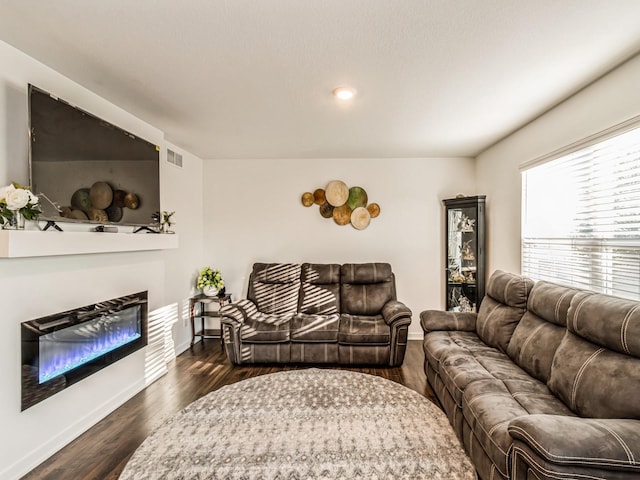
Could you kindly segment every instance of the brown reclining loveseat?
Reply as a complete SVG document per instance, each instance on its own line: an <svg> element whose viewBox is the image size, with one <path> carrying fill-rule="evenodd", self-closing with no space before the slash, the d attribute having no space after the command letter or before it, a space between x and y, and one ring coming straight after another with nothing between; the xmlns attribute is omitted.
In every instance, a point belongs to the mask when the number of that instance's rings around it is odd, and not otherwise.
<svg viewBox="0 0 640 480"><path fill-rule="evenodd" d="M224 342L228 358L235 364L260 363L286 363L343 364L398 366L402 364L406 348L408 326L411 322L411 311L396 299L395 277L388 263L338 264L317 264L255 263L249 279L247 298L221 309Z"/></svg>

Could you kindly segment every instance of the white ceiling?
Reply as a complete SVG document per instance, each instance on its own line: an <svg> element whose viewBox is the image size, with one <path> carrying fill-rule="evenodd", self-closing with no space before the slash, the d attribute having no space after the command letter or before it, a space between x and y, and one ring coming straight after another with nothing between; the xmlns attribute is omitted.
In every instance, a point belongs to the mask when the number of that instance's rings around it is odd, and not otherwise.
<svg viewBox="0 0 640 480"><path fill-rule="evenodd" d="M168 141L204 158L305 158L474 156L589 83L640 50L640 0L129 0L0 0L0 38L165 132ZM332 88L347 83L359 92L348 107L331 97Z"/></svg>

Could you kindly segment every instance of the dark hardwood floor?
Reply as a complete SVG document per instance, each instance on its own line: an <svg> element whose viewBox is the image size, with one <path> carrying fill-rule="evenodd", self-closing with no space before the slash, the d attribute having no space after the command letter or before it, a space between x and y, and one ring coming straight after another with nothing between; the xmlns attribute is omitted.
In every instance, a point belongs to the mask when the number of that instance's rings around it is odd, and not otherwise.
<svg viewBox="0 0 640 480"><path fill-rule="evenodd" d="M306 366L266 366L234 367L227 359L218 340L210 340L197 344L179 356L169 366L169 372L109 415L93 427L29 473L22 479L73 480L90 480L117 479L132 454L148 435L168 417L204 395L221 387L252 377L284 370L310 367ZM434 395L427 383L423 367L424 356L421 341L410 341L403 365L398 368L342 368L348 370L378 375L406 386L436 402Z"/></svg>

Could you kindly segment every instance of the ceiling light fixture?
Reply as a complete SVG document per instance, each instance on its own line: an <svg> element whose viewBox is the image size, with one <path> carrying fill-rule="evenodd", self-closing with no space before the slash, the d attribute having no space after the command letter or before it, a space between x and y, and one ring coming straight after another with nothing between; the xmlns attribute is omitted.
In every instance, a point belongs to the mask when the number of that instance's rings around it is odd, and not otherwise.
<svg viewBox="0 0 640 480"><path fill-rule="evenodd" d="M333 91L333 95L339 99L342 100L349 100L353 98L356 93L356 91L352 88L344 86L339 86L341 87L336 87Z"/></svg>

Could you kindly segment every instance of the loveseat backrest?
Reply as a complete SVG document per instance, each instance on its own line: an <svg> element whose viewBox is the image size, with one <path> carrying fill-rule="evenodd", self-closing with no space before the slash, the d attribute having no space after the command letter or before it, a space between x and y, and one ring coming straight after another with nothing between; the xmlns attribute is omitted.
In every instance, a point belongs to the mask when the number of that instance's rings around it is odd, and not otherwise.
<svg viewBox="0 0 640 480"><path fill-rule="evenodd" d="M528 297L527 310L516 327L507 349L507 353L514 362L534 377L546 383L549 379L554 355L566 332L566 318L572 298L577 294L579 290L545 281L537 281L533 287Z"/></svg>
<svg viewBox="0 0 640 480"><path fill-rule="evenodd" d="M363 264L345 264L341 266L340 275L341 303L342 313L357 315L377 315L381 313L383 307L388 301L396 299L395 279L389 263L365 263Z"/></svg>
<svg viewBox="0 0 640 480"><path fill-rule="evenodd" d="M319 264L303 263L301 270L301 291L300 289L298 312L308 314L335 314L340 312L340 264Z"/></svg>
<svg viewBox="0 0 640 480"><path fill-rule="evenodd" d="M554 355L548 387L557 395L578 415L597 418L623 418L640 419L640 341L640 302L585 291L581 291L572 298L567 317L567 331Z"/></svg>
<svg viewBox="0 0 640 480"><path fill-rule="evenodd" d="M497 269L487 281L486 292L477 316L476 329L478 336L487 344L507 353L507 349L515 328L525 312L529 294L533 286L533 281L526 277L502 271Z"/></svg>
<svg viewBox="0 0 640 480"><path fill-rule="evenodd" d="M301 268L300 264L274 263L255 263L249 279L249 284L247 298L255 303L260 312L271 314L295 313L298 307L300 286Z"/></svg>

